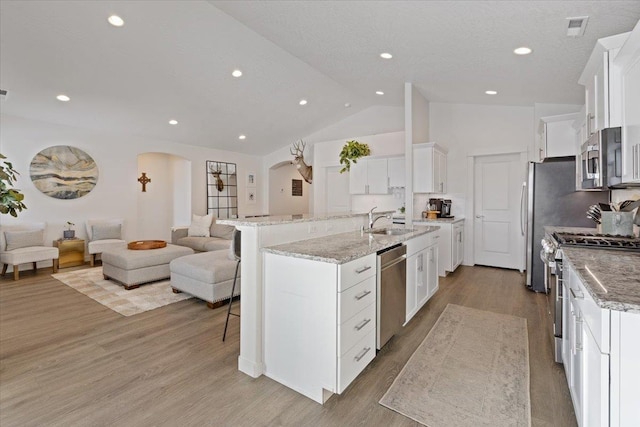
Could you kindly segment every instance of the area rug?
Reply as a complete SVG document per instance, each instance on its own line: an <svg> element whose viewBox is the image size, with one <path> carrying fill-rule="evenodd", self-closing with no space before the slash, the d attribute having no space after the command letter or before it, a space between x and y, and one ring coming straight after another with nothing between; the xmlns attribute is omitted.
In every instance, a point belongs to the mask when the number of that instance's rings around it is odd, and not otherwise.
<svg viewBox="0 0 640 427"><path fill-rule="evenodd" d="M528 338L526 319L449 304L425 339L416 350L380 401L385 406L416 421L429 427L452 426L531 426L530 406Z"/></svg>
<svg viewBox="0 0 640 427"><path fill-rule="evenodd" d="M192 297L188 294L182 293L174 294L170 286L170 280L160 281L142 285L138 288L126 291L123 286L103 278L102 267L79 270L70 272L53 274L54 278L89 297L114 311L125 316L130 316L154 309Z"/></svg>

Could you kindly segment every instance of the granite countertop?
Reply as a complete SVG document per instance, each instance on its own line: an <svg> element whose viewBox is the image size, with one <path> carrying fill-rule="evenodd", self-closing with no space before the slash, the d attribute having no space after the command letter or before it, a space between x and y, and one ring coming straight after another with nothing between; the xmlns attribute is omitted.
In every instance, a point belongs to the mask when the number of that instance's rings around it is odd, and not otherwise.
<svg viewBox="0 0 640 427"><path fill-rule="evenodd" d="M587 290L599 307L606 309L628 312L640 313L640 253L610 250L565 247L563 249L563 262L568 262L574 269L584 284Z"/></svg>
<svg viewBox="0 0 640 427"><path fill-rule="evenodd" d="M452 218L446 218L426 219L422 218L414 219L413 222L416 223L452 223L464 220L465 218L462 216L456 216Z"/></svg>
<svg viewBox="0 0 640 427"><path fill-rule="evenodd" d="M216 223L227 225L240 226L253 226L255 227L293 223L311 222L316 221L321 221L333 219L350 218L362 216L367 216L369 212L363 213L345 212L343 213L306 214L294 215L279 215L254 217L248 218L226 219L216 219ZM390 214L396 211L390 210L388 211L378 211L374 212L375 216Z"/></svg>
<svg viewBox="0 0 640 427"><path fill-rule="evenodd" d="M403 235L388 235L363 233L359 231L343 233L262 248L263 252L336 264L343 264L416 237L428 233L436 231L440 227L426 226L412 228L413 231Z"/></svg>

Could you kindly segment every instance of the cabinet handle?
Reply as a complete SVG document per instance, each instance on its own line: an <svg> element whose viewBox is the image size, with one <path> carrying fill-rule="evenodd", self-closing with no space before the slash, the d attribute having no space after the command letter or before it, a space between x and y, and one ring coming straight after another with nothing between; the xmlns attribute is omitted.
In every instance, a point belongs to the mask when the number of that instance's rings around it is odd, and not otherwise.
<svg viewBox="0 0 640 427"><path fill-rule="evenodd" d="M358 274L360 274L366 271L371 269L373 267L369 266L366 266L359 268L354 271Z"/></svg>
<svg viewBox="0 0 640 427"><path fill-rule="evenodd" d="M368 290L366 291L365 291L360 294L355 296L356 299L359 300L363 299L365 297L370 294L371 294L372 291Z"/></svg>
<svg viewBox="0 0 640 427"><path fill-rule="evenodd" d="M359 331L371 321L371 319L365 319L359 324L355 326L355 329Z"/></svg>
<svg viewBox="0 0 640 427"><path fill-rule="evenodd" d="M573 288L569 288L570 292L574 299L584 299L584 295L581 291L579 296L574 292Z"/></svg>
<svg viewBox="0 0 640 427"><path fill-rule="evenodd" d="M371 347L366 347L368 348L364 348L359 354L355 356L355 359L358 363L371 349Z"/></svg>

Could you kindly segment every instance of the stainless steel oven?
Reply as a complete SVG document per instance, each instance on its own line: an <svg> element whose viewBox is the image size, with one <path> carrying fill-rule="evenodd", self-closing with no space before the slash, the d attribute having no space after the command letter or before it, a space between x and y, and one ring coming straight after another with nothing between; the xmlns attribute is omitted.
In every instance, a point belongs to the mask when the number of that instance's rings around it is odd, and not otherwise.
<svg viewBox="0 0 640 427"><path fill-rule="evenodd" d="M554 349L554 358L557 363L562 363L562 279L562 252L558 247L558 243L551 237L546 235L542 242L542 249L540 255L543 262L545 271L544 276L544 282L547 295L547 310L550 317Z"/></svg>

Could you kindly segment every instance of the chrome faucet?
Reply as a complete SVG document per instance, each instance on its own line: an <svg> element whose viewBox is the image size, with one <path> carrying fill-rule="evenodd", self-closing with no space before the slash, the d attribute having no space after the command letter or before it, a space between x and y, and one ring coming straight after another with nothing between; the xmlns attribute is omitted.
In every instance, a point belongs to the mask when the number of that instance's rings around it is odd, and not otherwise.
<svg viewBox="0 0 640 427"><path fill-rule="evenodd" d="M376 206L370 210L368 215L369 221L369 230L373 229L373 227L376 221L382 218L384 218L391 219L391 215L387 214L388 215L381 215L374 218L374 214L373 211L378 207Z"/></svg>

